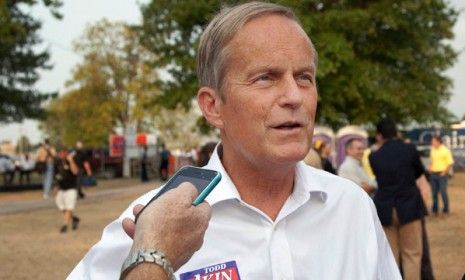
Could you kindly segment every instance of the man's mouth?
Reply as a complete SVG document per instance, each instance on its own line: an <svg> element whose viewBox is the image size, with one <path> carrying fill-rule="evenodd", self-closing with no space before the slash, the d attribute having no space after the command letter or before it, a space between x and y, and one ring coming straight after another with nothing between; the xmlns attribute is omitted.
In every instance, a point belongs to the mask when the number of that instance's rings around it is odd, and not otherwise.
<svg viewBox="0 0 465 280"><path fill-rule="evenodd" d="M302 128L303 126L303 124L299 122L287 122L274 126L273 127L273 128L278 129L286 130L290 130L298 128Z"/></svg>

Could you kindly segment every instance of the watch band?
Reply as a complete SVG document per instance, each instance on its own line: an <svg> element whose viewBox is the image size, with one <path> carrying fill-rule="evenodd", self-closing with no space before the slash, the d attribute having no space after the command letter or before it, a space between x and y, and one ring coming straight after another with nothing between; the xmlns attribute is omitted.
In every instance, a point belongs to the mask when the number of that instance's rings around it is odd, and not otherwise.
<svg viewBox="0 0 465 280"><path fill-rule="evenodd" d="M132 253L125 261L122 266L121 271L120 280L125 278L126 275L136 266L141 263L152 263L158 265L162 267L166 273L169 280L177 280L174 276L174 272L170 262L169 261L162 252L154 249L149 249L147 250L138 250Z"/></svg>

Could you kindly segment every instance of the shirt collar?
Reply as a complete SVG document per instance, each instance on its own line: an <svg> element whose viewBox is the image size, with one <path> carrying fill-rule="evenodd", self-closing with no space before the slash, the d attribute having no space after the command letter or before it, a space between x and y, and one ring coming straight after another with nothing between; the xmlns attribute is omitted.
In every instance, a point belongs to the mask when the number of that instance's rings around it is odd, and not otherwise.
<svg viewBox="0 0 465 280"><path fill-rule="evenodd" d="M227 200L231 200L235 199L240 200L240 196L234 184L225 169L221 162L220 155L218 154L222 152L221 142L216 147L208 163L204 168L208 169L212 169L220 172L222 177L220 181L217 185L207 197L206 200L211 206L219 202Z"/></svg>
<svg viewBox="0 0 465 280"><path fill-rule="evenodd" d="M325 190L323 182L317 179L319 171L307 165L301 161L296 164L296 174L293 193L292 196L296 196L305 197L310 195L309 199L315 199L324 203L327 199L327 193ZM216 170L221 173L222 177L221 181L218 184L207 197L206 201L211 205L227 200L240 200L240 195L233 182L224 168L221 161L220 156L222 148L220 142L216 147L208 163L204 168Z"/></svg>
<svg viewBox="0 0 465 280"><path fill-rule="evenodd" d="M325 188L325 183L322 179L321 175L317 174L324 172L324 171L311 167L307 165L302 161L297 163L296 170L296 180L294 186L294 193L298 193L298 192L310 194L310 199L316 199L324 203L325 203L328 197L328 193Z"/></svg>

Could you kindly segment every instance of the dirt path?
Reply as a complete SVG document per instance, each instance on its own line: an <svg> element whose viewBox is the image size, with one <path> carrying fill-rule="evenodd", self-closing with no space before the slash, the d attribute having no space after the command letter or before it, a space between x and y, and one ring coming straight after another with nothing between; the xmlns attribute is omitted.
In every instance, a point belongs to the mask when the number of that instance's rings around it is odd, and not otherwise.
<svg viewBox="0 0 465 280"><path fill-rule="evenodd" d="M79 203L94 203L102 197L109 198L116 196L128 196L132 194L143 193L149 190L154 188L154 183L148 183L144 184L138 184L131 186L127 186L118 188L114 188L100 189L86 192L86 196L85 200L80 200ZM0 198L0 214L8 214L35 210L43 208L56 208L55 203L53 198L44 199L42 198L34 198L29 200L19 201L18 200L1 202ZM40 191L36 191L36 197L38 192L40 196ZM17 194L17 196L21 196L21 194Z"/></svg>
<svg viewBox="0 0 465 280"><path fill-rule="evenodd" d="M55 207L52 199L43 201L40 191L9 196L0 195L0 210L5 214L0 214L0 279L64 279L94 243L99 240L103 228L111 221L118 217L131 201L155 186L154 182L142 185L137 182L121 181L105 186L87 190L88 197L84 200L79 200L76 212L82 221L80 228L76 231L60 234L58 230L61 224L61 214ZM461 279L465 272L465 173L459 173L454 175L449 185L449 192L451 208L451 214L447 216L428 217L426 221L434 273L437 280L456 280ZM24 203L21 198L16 195L23 195Z"/></svg>

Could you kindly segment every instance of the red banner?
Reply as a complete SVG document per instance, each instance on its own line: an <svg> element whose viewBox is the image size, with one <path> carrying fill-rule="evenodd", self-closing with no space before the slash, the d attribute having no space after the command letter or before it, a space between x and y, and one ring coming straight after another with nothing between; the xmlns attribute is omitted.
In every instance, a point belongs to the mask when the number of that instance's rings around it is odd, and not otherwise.
<svg viewBox="0 0 465 280"><path fill-rule="evenodd" d="M125 143L124 137L120 135L110 135L109 144L109 148L110 156L115 157L119 157L123 156Z"/></svg>

